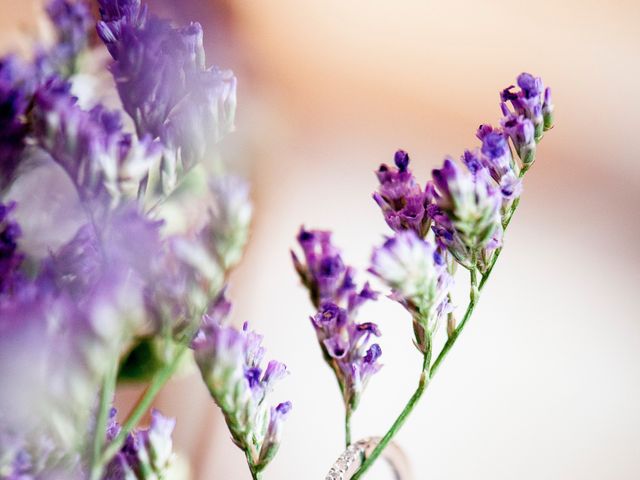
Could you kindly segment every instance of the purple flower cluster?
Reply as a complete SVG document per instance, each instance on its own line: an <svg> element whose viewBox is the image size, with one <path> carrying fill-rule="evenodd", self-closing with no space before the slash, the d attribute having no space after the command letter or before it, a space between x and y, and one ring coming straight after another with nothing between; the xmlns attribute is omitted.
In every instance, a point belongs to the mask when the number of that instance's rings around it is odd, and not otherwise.
<svg viewBox="0 0 640 480"><path fill-rule="evenodd" d="M437 328L442 317L452 310L448 295L453 280L447 269L443 254L428 241L418 237L413 230L407 230L387 239L382 246L375 248L372 254L370 271L392 289L391 298L399 302L412 314L417 348L424 353L429 348L431 335Z"/></svg>
<svg viewBox="0 0 640 480"><path fill-rule="evenodd" d="M77 57L88 45L88 32L94 24L89 7L84 1L58 0L51 0L46 7L47 13L56 31L57 41L51 49L38 52L35 62L43 78L56 74L67 76L75 73Z"/></svg>
<svg viewBox="0 0 640 480"><path fill-rule="evenodd" d="M376 173L378 179L380 183L379 190L372 195L374 199L381 209L385 219L390 228L395 231L412 230L420 237L424 237L428 232L431 220L427 214L428 196L419 185L409 167L410 158L404 150L398 150L394 157L395 167L382 164Z"/></svg>
<svg viewBox="0 0 640 480"><path fill-rule="evenodd" d="M11 296L25 279L19 269L24 259L24 255L19 251L17 241L21 234L21 229L17 222L13 221L10 216L16 205L14 201L6 204L0 203L0 303L4 296Z"/></svg>
<svg viewBox="0 0 640 480"><path fill-rule="evenodd" d="M270 407L266 401L275 384L288 374L286 365L272 359L264 370L262 364L265 353L261 336L249 330L246 322L240 330L224 323L232 305L226 299L223 291L213 304L208 314L204 316L201 328L193 341L194 357L212 397L223 413L234 441L247 454L252 470L260 471L266 467L276 453L280 443L283 422L291 409L291 402L285 402Z"/></svg>
<svg viewBox="0 0 640 480"><path fill-rule="evenodd" d="M51 0L47 7L47 12L56 32L56 42L49 48L40 47L36 50L33 63L27 63L15 55L7 55L0 58L0 189L6 187L13 179L16 170L21 160L21 154L30 128L25 120L32 97L38 86L54 77L66 78L74 72L78 55L88 45L88 31L93 22L88 7L83 1L61 0Z"/></svg>
<svg viewBox="0 0 640 480"><path fill-rule="evenodd" d="M371 376L380 370L381 365L378 361L382 352L380 347L377 343L369 344L372 336L380 336L380 332L376 324L370 322L358 323L354 321L352 312L342 308L333 303L325 303L311 319L326 360L335 373L341 388L345 405L352 411L357 408L362 394Z"/></svg>
<svg viewBox="0 0 640 480"><path fill-rule="evenodd" d="M514 91L515 86L510 86L501 91L501 107L505 117L502 122L505 130L512 139L513 143L523 162L530 163L533 159L527 160L528 156L520 154L523 145L522 140L529 137L533 126L533 136L536 143L540 141L545 131L553 127L553 112L554 108L551 98L551 91L549 87L545 88L542 79L525 72L519 75L517 79L517 84L520 90ZM507 105L507 101L512 105L512 112Z"/></svg>
<svg viewBox="0 0 640 480"><path fill-rule="evenodd" d="M510 218L512 207L522 192L522 176L534 161L536 145L542 137L542 133L553 126L553 107L549 88L544 89L540 78L524 73L517 78L520 91L511 86L501 92L503 118L499 129L486 124L481 125L476 134L482 143L480 148L465 151L461 158L461 166L448 157L441 168L433 170L432 177L423 191L409 169L409 157L402 149L395 154L396 169L383 164L376 173L380 182L379 192L374 193L374 199L381 209L387 223L395 232L412 231L420 238L426 238L430 226L439 248L450 253L457 262L469 269L479 268L483 272L489 264L492 254L502 243L503 227ZM520 160L514 158L510 141ZM511 104L513 111L506 105Z"/></svg>
<svg viewBox="0 0 640 480"><path fill-rule="evenodd" d="M138 139L132 135L123 133L121 120L118 112L112 112L100 105L87 112L77 105L77 99L69 94L70 84L53 79L37 90L34 97L34 105L31 118L33 125L34 137L40 147L50 155L67 173L75 185L82 201L116 206L122 198L135 198L140 184L153 164L159 161L161 150L160 145L147 136Z"/></svg>
<svg viewBox="0 0 640 480"><path fill-rule="evenodd" d="M165 162L174 161L187 168L203 159L212 143L216 143L233 128L236 99L236 80L232 72L214 67L206 69L202 27L196 22L182 28L175 28L169 22L148 14L146 6L138 0L99 0L102 21L98 23L98 34L109 50L114 62L111 68L124 108L135 122L138 134L149 134L155 138L159 138L175 157L171 159L165 158ZM164 171L171 171L178 165L167 165Z"/></svg>
<svg viewBox="0 0 640 480"><path fill-rule="evenodd" d="M501 244L502 232L500 209L503 198L497 186L483 168L473 172L460 166L450 159L446 159L442 168L433 170L432 181L428 186L433 202L429 207L429 213L433 221L433 229L437 242L440 247L448 250L459 263L467 268L473 268L477 265L479 252L483 249L495 249Z"/></svg>
<svg viewBox="0 0 640 480"><path fill-rule="evenodd" d="M318 230L306 230L302 228L297 237L304 254L304 263L291 251L293 262L302 282L308 290L313 306L319 311L311 319L326 362L331 366L339 382L346 407L352 410L356 408L370 377L382 367L379 361L381 350L379 345L370 343L372 337L381 336L376 324L368 322L358 323L356 319L359 308L368 301L377 300L377 293L366 283L359 291L354 281L355 271L353 267L345 265L339 249L331 242L331 232Z"/></svg>
<svg viewBox="0 0 640 480"><path fill-rule="evenodd" d="M151 422L148 429L135 431L128 434L123 446L106 468L103 480L125 480L141 478L149 479L156 478L165 478L172 464L174 456L173 451L173 444L171 436L175 426L175 420L163 416L158 410L151 410ZM116 419L117 410L113 408L110 413L109 423L107 427L107 443L113 441L120 432L121 428Z"/></svg>
<svg viewBox="0 0 640 480"><path fill-rule="evenodd" d="M89 110L73 94L80 55L88 49L88 30L93 23L88 5L80 0L50 0L47 9L58 39L51 48L39 48L30 63L9 55L0 60L0 194L22 187L18 177L31 174L32 157L57 175L64 172L70 180L63 187L76 190L62 193L78 210L63 219L78 227L76 233L59 234L55 242L44 239L48 255L19 250L20 228L13 218L15 202L0 203L0 383L13 386L0 399L0 437L11 436L11 453L0 455L0 477L9 472L17 478L72 478L87 478L91 461L89 457L100 390L107 378L141 339L162 348L168 363L177 343L191 344L204 312L225 284L227 271L239 261L247 239L251 212L247 185L229 176L209 180L212 200L199 225L166 235L161 209L149 208L147 193L166 199L174 190L180 173L205 157L209 148L233 127L236 79L231 72L205 67L202 29L196 22L181 29L149 14L139 0L98 0L102 19L97 28L114 60L111 68L125 110L133 118L136 134L125 133L119 112L95 103ZM241 343L243 357L232 357L242 382L210 385L212 393L227 415L242 414L243 438L255 468L263 469L275 453L289 402L269 408L263 401L273 382L286 373L284 365L272 361L262 373L260 336L211 323L222 307L214 306L192 345L204 372L214 376ZM162 478L170 460L172 423L154 412L150 429L129 434L123 448L111 463L106 478ZM240 393L232 413L220 399ZM48 440L50 456L35 449L40 438ZM109 428L114 436L120 428L114 424ZM220 337L233 340L220 345Z"/></svg>

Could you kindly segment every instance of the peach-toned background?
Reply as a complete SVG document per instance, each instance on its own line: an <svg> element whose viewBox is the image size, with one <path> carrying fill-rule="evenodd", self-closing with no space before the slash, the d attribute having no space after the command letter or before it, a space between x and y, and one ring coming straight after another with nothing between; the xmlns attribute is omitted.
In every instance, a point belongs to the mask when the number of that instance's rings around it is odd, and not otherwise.
<svg viewBox="0 0 640 480"><path fill-rule="evenodd" d="M417 479L640 479L640 317L638 313L640 213L640 90L640 3L633 1L520 1L330 0L228 1L222 5L201 0L149 2L183 19L198 18L204 25L211 60L236 70L239 78L238 132L227 142L227 153L252 180L256 212L253 233L246 259L233 278L234 322L249 320L263 333L271 355L288 363L292 373L277 392L295 403L281 450L264 479L321 479L342 448L341 402L330 372L322 363L307 317L312 311L290 265L288 252L300 223L334 229L348 259L363 269L371 248L387 230L369 194L376 186L372 171L400 146L411 153L417 175L424 180L446 154L457 155L476 142L473 133L479 123L499 120L497 92L525 69L543 77L554 90L557 124L540 145L537 163L527 179L522 206L508 233L505 252L470 325L398 440L411 456ZM177 448L191 460L194 479L249 479L240 452L230 443L219 413L194 375L175 380L160 400L162 410L178 417ZM409 319L402 309L384 300L362 313L382 326L385 369L372 381L354 420L357 437L383 432L415 387L420 360L410 345ZM35 0L0 0L0 45L5 49L18 44L19 30L32 29Z"/></svg>

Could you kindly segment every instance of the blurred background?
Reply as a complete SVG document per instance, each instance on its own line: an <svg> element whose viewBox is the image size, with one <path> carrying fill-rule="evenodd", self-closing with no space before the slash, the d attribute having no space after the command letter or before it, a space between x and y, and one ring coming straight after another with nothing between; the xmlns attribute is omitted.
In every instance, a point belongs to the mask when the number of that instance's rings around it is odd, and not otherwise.
<svg viewBox="0 0 640 480"><path fill-rule="evenodd" d="M286 362L293 374L278 388L278 395L295 403L281 450L264 479L322 479L342 449L342 403L330 370L324 365L308 317L313 312L289 261L298 226L333 229L347 261L364 271L372 248L388 230L370 195L377 185L372 171L401 147L410 153L416 175L423 183L448 153L457 158L464 149L478 145L473 133L480 123L498 123L498 92L525 70L540 76L553 90L557 124L539 146L536 164L527 176L522 204L506 236L506 248L470 324L397 441L411 458L416 479L640 479L640 315L635 301L640 285L640 143L637 138L640 121L640 2L627 0L605 2L566 0L562 2L378 0L339 1L150 0L151 9L182 22L198 19L204 26L209 62L234 69L239 80L237 131L223 146L230 165L250 178L256 208L252 236L245 260L232 277L233 320L247 321L264 334L269 356ZM175 437L178 451L191 462L193 479L249 479L241 452L232 445L219 412L194 374L176 379L161 396L159 407L179 419ZM353 422L356 438L383 433L415 389L421 357L411 345L410 319L403 309L384 298L360 316L381 325L384 369L372 380ZM38 26L39 0L0 0L0 49L19 49ZM139 393L132 387L119 392L122 409ZM464 292L455 301L464 309Z"/></svg>

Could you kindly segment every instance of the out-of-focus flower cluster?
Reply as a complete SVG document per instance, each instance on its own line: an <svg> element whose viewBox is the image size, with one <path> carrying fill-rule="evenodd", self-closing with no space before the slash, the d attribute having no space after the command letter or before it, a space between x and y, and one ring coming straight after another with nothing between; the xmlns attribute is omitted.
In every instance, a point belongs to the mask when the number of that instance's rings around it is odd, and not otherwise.
<svg viewBox="0 0 640 480"><path fill-rule="evenodd" d="M252 211L247 184L213 163L216 145L234 126L236 78L231 71L206 66L202 27L195 22L181 28L151 14L141 0L98 0L101 21L93 21L90 5L81 0L50 0L46 9L57 38L53 45L36 47L31 62L11 54L0 58L0 358L0 383L7 386L0 400L0 478L77 478L140 479L163 478L172 457L171 431L175 422L153 412L150 430L121 430L112 417L108 426L101 422L112 399L102 400L116 369L126 378L131 357L140 360L141 345L151 345L159 357L145 376L176 364L173 357L191 345L205 380L225 415L245 415L230 427L236 443L250 454L253 468L263 469L278 449L282 421L291 405L285 402L270 410L262 401L273 380L285 373L284 365L271 362L261 377L259 336L214 322L230 270L240 261L247 240ZM35 211L11 198L40 165L68 178L68 186L51 183L48 187L51 203L63 198L79 212L76 232L60 240L37 239L47 247L44 257L29 250L32 228L21 228L22 221L36 218ZM90 47L90 33L94 26L112 58L109 67L122 108L132 119L129 123L118 108L109 109L94 100L76 98L78 74L93 75L80 70L83 58L95 55L98 46ZM178 189L201 208L197 220L179 229L168 229L165 207ZM205 193L193 193L181 184L196 165L209 187ZM221 399L241 394L232 412ZM112 443L119 450L114 458L103 458ZM226 383L219 383L219 369L223 369ZM126 124L132 124L136 132L126 132ZM53 225L68 218L51 218Z"/></svg>
<svg viewBox="0 0 640 480"><path fill-rule="evenodd" d="M152 410L150 428L131 432L127 436L124 444L109 464L104 475L104 480L136 479L141 478L148 479L165 478L167 473L171 468L175 457L171 435L175 426L175 420L164 417L158 410ZM107 444L115 439L122 430L116 419L117 409L111 409L106 434Z"/></svg>

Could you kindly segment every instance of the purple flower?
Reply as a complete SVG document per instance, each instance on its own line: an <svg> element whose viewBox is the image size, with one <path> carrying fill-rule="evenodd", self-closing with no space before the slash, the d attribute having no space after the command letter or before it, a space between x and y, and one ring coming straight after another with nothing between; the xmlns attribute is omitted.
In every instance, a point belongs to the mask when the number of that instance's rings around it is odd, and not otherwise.
<svg viewBox="0 0 640 480"><path fill-rule="evenodd" d="M456 260L467 268L475 268L480 251L489 245L494 239L497 232L501 231L501 219L500 212L503 196L485 170L481 169L473 173L463 170L450 159L446 159L442 168L434 170L432 180L428 186L429 195L433 198L433 204L429 206L428 212L433 221L433 228L438 245L449 250Z"/></svg>
<svg viewBox="0 0 640 480"><path fill-rule="evenodd" d="M521 182L514 168L515 165L508 142L507 138L504 133L496 130L482 137L481 158L480 162L486 168L489 174L497 184L506 202L509 203L521 195L522 187ZM468 165L468 157L475 155L467 150L463 156L463 162ZM479 174L470 169L475 175Z"/></svg>
<svg viewBox="0 0 640 480"><path fill-rule="evenodd" d="M303 250L304 262L301 261L295 253L291 251L294 266L303 284L309 291L313 307L318 308L325 302L332 302L340 305L356 294L356 287L354 281L355 270L351 267L344 264L340 250L331 242L331 232L318 230L306 230L302 227L297 237L298 242Z"/></svg>
<svg viewBox="0 0 640 480"><path fill-rule="evenodd" d="M259 470L263 469L273 457L279 445L281 424L291 407L289 402L279 405L273 409L268 406L266 400L274 385L288 373L283 363L272 360L264 370L261 365L265 353L261 336L249 330L246 322L241 331L223 322L231 306L222 293L211 308L211 315L205 315L201 328L192 343L195 359L204 380L214 401L221 409L234 441L238 447L245 451L252 465Z"/></svg>
<svg viewBox="0 0 640 480"><path fill-rule="evenodd" d="M345 265L339 249L331 242L331 232L318 230L306 230L302 227L297 237L304 254L304 263L291 251L294 265L303 283L309 291L312 304L319 312L311 319L326 361L333 370L339 382L346 408L353 410L357 407L362 393L371 375L379 370L380 366L376 361L378 356L370 356L371 362L365 360L371 334L379 336L379 330L374 323L357 323L356 318L359 308L368 301L377 300L377 294L367 282L359 291L354 281L355 271L353 267Z"/></svg>
<svg viewBox="0 0 640 480"><path fill-rule="evenodd" d="M391 297L412 313L416 338L416 344L421 351L426 351L431 333L435 331L442 316L450 311L448 294L453 282L441 253L428 241L421 239L412 231L405 231L387 239L383 245L374 249L372 254L370 272L380 278L392 291Z"/></svg>
<svg viewBox="0 0 640 480"><path fill-rule="evenodd" d="M147 15L147 8L138 1L100 0L100 10L103 20L97 24L98 33L114 59L111 69L124 107L134 121L139 134L147 133L156 138L160 138L167 148L173 152L174 158L164 158L173 164L165 167L169 172L176 170L180 163L185 169L200 161L211 146L233 129L236 100L236 80L232 72L205 66L202 29L198 23L193 23L183 28L175 28L167 21Z"/></svg>
<svg viewBox="0 0 640 480"><path fill-rule="evenodd" d="M82 110L76 103L76 98L69 94L69 84L53 79L37 90L34 99L34 108L32 116L35 137L40 147L47 151L55 161L63 167L75 185L82 200L95 205L109 204L115 207L121 199L134 197L138 193L139 183L146 176L151 165L158 161L161 152L159 146L148 137L137 140L121 131L121 122L117 113L108 111L100 104L89 111Z"/></svg>
<svg viewBox="0 0 640 480"><path fill-rule="evenodd" d="M504 131L511 139L517 153L523 164L530 164L534 161L536 149L535 128L531 120L521 115L514 114L505 109L506 116L501 121Z"/></svg>
<svg viewBox="0 0 640 480"><path fill-rule="evenodd" d="M551 128L553 122L552 115L552 108L550 100L550 91L546 90L540 77L535 77L528 73L521 73L517 79L517 83L520 90L514 91L514 85L508 87L501 92L501 99L503 103L503 111L507 117L512 115L505 103L510 103L515 111L515 116L522 116L530 120L534 127L534 136L536 143L542 138L543 132ZM543 113L543 108L547 112L545 121L545 113ZM547 104L546 108L543 106Z"/></svg>
<svg viewBox="0 0 640 480"><path fill-rule="evenodd" d="M427 198L408 167L410 160L408 154L402 150L397 150L394 159L396 167L391 167L385 164L381 165L376 173L380 183L379 190L372 195L374 199L381 209L388 225L396 232L409 229L415 231L419 236L423 237L428 233L430 220L426 214L426 208Z"/></svg>
<svg viewBox="0 0 640 480"><path fill-rule="evenodd" d="M43 52L35 59L40 63L40 69L43 75L49 75L55 73L66 75L74 73L76 57L88 45L88 32L93 24L93 20L89 7L84 1L56 0L50 0L46 8L47 13L56 30L57 42L49 51Z"/></svg>
<svg viewBox="0 0 640 480"><path fill-rule="evenodd" d="M553 115L554 107L551 96L551 88L547 87L544 94L544 100L542 108L542 111L544 119L544 131L551 129L553 127L554 119Z"/></svg>
<svg viewBox="0 0 640 480"><path fill-rule="evenodd" d="M380 336L380 331L375 323L357 323L353 313L332 303L325 303L311 320L326 361L333 369L342 391L345 407L353 411L357 408L362 394L371 376L381 369L381 365L378 361L381 354L381 350L378 344L370 344L372 337Z"/></svg>
<svg viewBox="0 0 640 480"><path fill-rule="evenodd" d="M24 83L24 67L15 57L9 56L0 60L0 189L8 185L13 179L23 149L28 128L24 120L31 93Z"/></svg>
<svg viewBox="0 0 640 480"><path fill-rule="evenodd" d="M20 226L16 222L11 220L10 216L16 205L14 201L4 204L0 202L0 299L4 296L10 296L24 283L24 277L20 269L25 256L19 251L17 241L21 234Z"/></svg>
<svg viewBox="0 0 640 480"><path fill-rule="evenodd" d="M134 431L128 435L123 446L109 464L103 477L104 480L127 480L133 478L164 478L172 464L174 459L173 444L171 436L175 426L175 420L163 416L158 410L151 410L151 423L148 429ZM107 431L107 440L112 441L119 433L120 427L115 419L116 410L112 409L110 415Z"/></svg>

